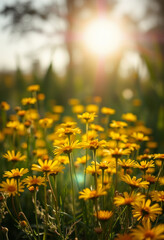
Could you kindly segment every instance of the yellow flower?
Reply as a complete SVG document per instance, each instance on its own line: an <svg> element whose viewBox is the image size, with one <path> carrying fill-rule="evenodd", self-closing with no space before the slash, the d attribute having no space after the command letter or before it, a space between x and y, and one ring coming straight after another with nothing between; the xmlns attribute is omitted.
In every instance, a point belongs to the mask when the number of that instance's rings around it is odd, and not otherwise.
<svg viewBox="0 0 164 240"><path fill-rule="evenodd" d="M43 172L47 174L47 173L50 174L52 174L50 173L56 170L58 170L59 163L57 161L49 160L42 161L41 159L38 159L38 164L40 165L34 164L32 164L32 168L31 169L35 171Z"/></svg>
<svg viewBox="0 0 164 240"><path fill-rule="evenodd" d="M130 122L136 122L137 120L137 119L136 115L135 115L131 113L127 113L122 115L122 119Z"/></svg>
<svg viewBox="0 0 164 240"><path fill-rule="evenodd" d="M160 240L164 239L164 224L159 224L161 225L156 226L153 228L152 229L151 224L148 220L147 222L143 222L143 226L139 225L135 228L137 229L132 229L132 235L134 240Z"/></svg>
<svg viewBox="0 0 164 240"><path fill-rule="evenodd" d="M100 221L106 221L110 219L113 214L113 212L111 211L103 211L102 210L98 211L98 212L94 214Z"/></svg>
<svg viewBox="0 0 164 240"><path fill-rule="evenodd" d="M86 173L94 175L96 172L98 176L99 175L100 175L102 171L103 170L99 169L98 163L96 164L96 168L95 170L95 166L93 163L92 165L87 167L86 169Z"/></svg>
<svg viewBox="0 0 164 240"><path fill-rule="evenodd" d="M22 102L22 105L34 105L36 102L37 101L36 98L23 98L21 102Z"/></svg>
<svg viewBox="0 0 164 240"><path fill-rule="evenodd" d="M140 194L140 193L137 194L133 192L130 194L129 195L126 191L125 193L124 191L123 196L119 195L115 197L114 198L114 203L116 206L125 205L133 205L141 201L145 198L145 196Z"/></svg>
<svg viewBox="0 0 164 240"><path fill-rule="evenodd" d="M124 159L122 160L120 159L119 158L118 163L122 168L126 170L127 169L131 168L132 166L132 168L135 167L135 160L127 159L128 160Z"/></svg>
<svg viewBox="0 0 164 240"><path fill-rule="evenodd" d="M30 109L26 111L25 118L26 119L29 121L31 120L35 120L39 119L39 115L37 111L34 109Z"/></svg>
<svg viewBox="0 0 164 240"><path fill-rule="evenodd" d="M145 135L141 132L134 132L132 135L132 137L136 139L136 140L140 142L144 141L148 141L150 139L146 136L143 136Z"/></svg>
<svg viewBox="0 0 164 240"><path fill-rule="evenodd" d="M99 168L103 170L108 169L109 165L109 162L104 160L99 163Z"/></svg>
<svg viewBox="0 0 164 240"><path fill-rule="evenodd" d="M101 109L101 113L107 115L111 115L115 114L115 110L111 108L103 107Z"/></svg>
<svg viewBox="0 0 164 240"><path fill-rule="evenodd" d="M72 112L78 114L79 114L83 112L84 112L84 106L82 105L76 105L72 107Z"/></svg>
<svg viewBox="0 0 164 240"><path fill-rule="evenodd" d="M154 157L155 160L164 160L164 154L155 154Z"/></svg>
<svg viewBox="0 0 164 240"><path fill-rule="evenodd" d="M43 128L50 128L51 127L53 123L53 119L49 118L44 118L39 120L39 125Z"/></svg>
<svg viewBox="0 0 164 240"><path fill-rule="evenodd" d="M39 101L43 101L45 98L45 94L41 93L38 93L37 98Z"/></svg>
<svg viewBox="0 0 164 240"><path fill-rule="evenodd" d="M160 177L159 180L160 185L164 185L164 177Z"/></svg>
<svg viewBox="0 0 164 240"><path fill-rule="evenodd" d="M98 139L94 139L96 140L92 140L88 142L86 142L84 143L83 141L82 146L85 148L89 148L91 150L95 150L99 148L102 148L106 146L106 141L104 140L99 141Z"/></svg>
<svg viewBox="0 0 164 240"><path fill-rule="evenodd" d="M3 157L7 159L9 161L16 162L21 161L25 161L26 157L25 155L20 155L22 154L18 151L16 154L14 150L10 151L8 150L6 154L3 155Z"/></svg>
<svg viewBox="0 0 164 240"><path fill-rule="evenodd" d="M0 109L5 110L3 111L8 111L10 108L10 106L7 102L3 101L0 103Z"/></svg>
<svg viewBox="0 0 164 240"><path fill-rule="evenodd" d="M151 161L148 162L144 161L139 162L141 163L137 163L136 162L135 167L140 169L143 170L147 170L149 168L155 167L154 163L155 162L151 160Z"/></svg>
<svg viewBox="0 0 164 240"><path fill-rule="evenodd" d="M156 217L162 213L162 208L160 208L160 207L157 203L150 206L151 202L151 201L149 198L147 201L144 199L143 198L142 202L140 202L135 204L133 209L132 212L135 219L136 217L138 222L141 218L143 222L145 221L152 220L150 221L155 221Z"/></svg>
<svg viewBox="0 0 164 240"><path fill-rule="evenodd" d="M32 92L36 92L40 91L40 86L38 85L31 85L27 87L27 91Z"/></svg>
<svg viewBox="0 0 164 240"><path fill-rule="evenodd" d="M55 164L50 172L50 175L56 175L60 172L62 172L62 171L65 167L64 166L59 163L61 162L55 161L56 165Z"/></svg>
<svg viewBox="0 0 164 240"><path fill-rule="evenodd" d="M81 132L81 131L79 128L75 128L67 127L65 128L59 128L56 132L56 133L59 137L73 135L80 134Z"/></svg>
<svg viewBox="0 0 164 240"><path fill-rule="evenodd" d="M92 130L99 131L103 132L104 130L104 128L99 125L93 124L91 124L90 127Z"/></svg>
<svg viewBox="0 0 164 240"><path fill-rule="evenodd" d="M39 148L33 151L34 156L35 154L37 158L43 157L47 155L48 153L48 152L46 148Z"/></svg>
<svg viewBox="0 0 164 240"><path fill-rule="evenodd" d="M65 143L61 145L55 146L57 148L54 150L54 154L56 155L59 155L63 153L68 154L70 154L73 150L74 149L80 148L81 147L80 143L77 142L79 141L74 141L76 142L71 142L70 144L67 142L65 142Z"/></svg>
<svg viewBox="0 0 164 240"><path fill-rule="evenodd" d="M130 154L130 150L128 149L114 148L116 149L111 149L108 151L109 150L105 150L109 152L109 155L110 153L112 157L116 158L120 158L121 156Z"/></svg>
<svg viewBox="0 0 164 240"><path fill-rule="evenodd" d="M154 184L157 180L158 179L154 176L149 174L146 174L144 178L146 178L144 179L150 183L150 184Z"/></svg>
<svg viewBox="0 0 164 240"><path fill-rule="evenodd" d="M87 122L93 122L95 117L98 117L94 114L96 113L90 113L86 112L81 115L78 115L78 118L81 119L85 120Z"/></svg>
<svg viewBox="0 0 164 240"><path fill-rule="evenodd" d="M42 185L45 185L45 178L40 176L38 176L38 177L34 175L35 176L30 176L26 177L23 181L27 186L28 188L32 186L35 187Z"/></svg>
<svg viewBox="0 0 164 240"><path fill-rule="evenodd" d="M118 133L111 131L113 132L110 132L109 136L114 140L125 142L127 142L127 135L122 134Z"/></svg>
<svg viewBox="0 0 164 240"><path fill-rule="evenodd" d="M86 134L82 135L82 139L84 142L93 140L94 139L98 136L96 131L92 131L94 130L90 131L89 129L87 136Z"/></svg>
<svg viewBox="0 0 164 240"><path fill-rule="evenodd" d="M20 110L17 112L18 116L23 117L25 116L26 112L25 110Z"/></svg>
<svg viewBox="0 0 164 240"><path fill-rule="evenodd" d="M89 154L88 156L87 154L87 158L86 160L86 155L85 155L81 157L78 157L75 162L75 164L85 164L87 159L87 162L90 158Z"/></svg>
<svg viewBox="0 0 164 240"><path fill-rule="evenodd" d="M134 240L130 234L125 233L123 234L117 234L119 235L115 238L113 239L116 240Z"/></svg>
<svg viewBox="0 0 164 240"><path fill-rule="evenodd" d="M60 162L58 163L65 164L63 165L69 164L69 160L68 156L58 156L54 158L54 160Z"/></svg>
<svg viewBox="0 0 164 240"><path fill-rule="evenodd" d="M122 128L127 127L127 123L122 121L118 121L112 120L112 124L111 122L110 127L115 128Z"/></svg>
<svg viewBox="0 0 164 240"><path fill-rule="evenodd" d="M19 126L20 126L20 122L18 121L10 121L6 124L7 128L10 128L14 130L18 130Z"/></svg>
<svg viewBox="0 0 164 240"><path fill-rule="evenodd" d="M90 199L94 199L100 196L105 195L108 193L102 188L100 187L99 186L97 190L91 190L88 188L82 189L84 190L78 193L82 195L79 196L79 199L83 199L86 200Z"/></svg>
<svg viewBox="0 0 164 240"><path fill-rule="evenodd" d="M97 105L91 104L86 106L86 111L90 113L98 113L99 108L98 107Z"/></svg>
<svg viewBox="0 0 164 240"><path fill-rule="evenodd" d="M18 192L17 185L19 189L19 192L23 192L23 190L24 186L19 181L18 185L16 180L12 178L13 179L6 179L6 183L4 180L0 185L1 188L0 189L1 192L5 192L5 193L9 194L9 196L13 195L14 196L19 193Z"/></svg>
<svg viewBox="0 0 164 240"><path fill-rule="evenodd" d="M28 172L28 171L27 167L26 169L22 168L20 170L17 168L15 169L10 170L12 171L5 171L3 177L13 178L18 179L19 178Z"/></svg>
<svg viewBox="0 0 164 240"><path fill-rule="evenodd" d="M150 160L152 157L152 155L148 154L142 154L144 155L139 155L137 159L140 160Z"/></svg>
<svg viewBox="0 0 164 240"><path fill-rule="evenodd" d="M153 201L160 202L164 202L164 191L154 191L152 192L151 193L151 197Z"/></svg>
<svg viewBox="0 0 164 240"><path fill-rule="evenodd" d="M133 188L147 188L149 184L150 183L146 181L142 181L142 178L136 179L136 176L133 176L131 179L130 175L127 174L127 175L122 176L122 180L132 187Z"/></svg>
<svg viewBox="0 0 164 240"><path fill-rule="evenodd" d="M60 105L55 105L53 108L53 112L60 114L64 112L64 107Z"/></svg>
<svg viewBox="0 0 164 240"><path fill-rule="evenodd" d="M68 121L66 122L61 124L61 127L64 128L73 128L78 124L76 122L72 122Z"/></svg>

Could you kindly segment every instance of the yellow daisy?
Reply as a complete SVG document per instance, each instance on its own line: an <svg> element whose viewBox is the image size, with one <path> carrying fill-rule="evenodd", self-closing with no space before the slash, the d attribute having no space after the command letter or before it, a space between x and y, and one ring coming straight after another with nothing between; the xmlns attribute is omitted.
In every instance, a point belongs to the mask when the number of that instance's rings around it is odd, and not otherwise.
<svg viewBox="0 0 164 240"><path fill-rule="evenodd" d="M59 155L63 153L68 154L70 154L73 150L74 149L80 148L82 146L77 142L79 141L74 141L76 142L71 142L70 144L67 142L66 142L63 144L55 147L57 148L54 150L54 154L57 155Z"/></svg>
<svg viewBox="0 0 164 240"><path fill-rule="evenodd" d="M147 220L155 221L156 217L162 213L162 208L160 208L160 207L157 203L150 206L151 202L151 201L149 198L147 201L144 199L143 198L142 202L137 203L134 205L134 209L132 211L134 219L135 218L137 218L138 222L141 218L143 222L144 221L149 221Z"/></svg>
<svg viewBox="0 0 164 240"><path fill-rule="evenodd" d="M50 174L53 170L54 172L55 168L59 166L59 163L57 161L49 160L42 161L41 159L38 159L38 164L40 165L34 164L32 164L32 168L30 168L34 171L43 172L47 174L47 173Z"/></svg>
<svg viewBox="0 0 164 240"><path fill-rule="evenodd" d="M140 193L137 194L133 192L130 194L129 194L126 192L124 192L122 196L120 195L119 195L115 197L114 198L114 203L116 206L127 205L133 205L141 201L145 198L145 196L140 194Z"/></svg>
<svg viewBox="0 0 164 240"><path fill-rule="evenodd" d="M149 184L150 183L146 181L142 181L142 178L136 179L136 176L133 176L131 179L130 175L126 174L128 175L123 175L122 178L123 181L130 185L132 189L137 188L147 188Z"/></svg>
<svg viewBox="0 0 164 240"><path fill-rule="evenodd" d="M3 192L7 193L10 197L11 195L16 196L14 195L18 194L18 189L19 187L19 192L23 192L23 190L24 186L19 182L18 184L16 180L12 178L13 179L6 179L6 181L3 181L0 185L0 191Z"/></svg>
<svg viewBox="0 0 164 240"><path fill-rule="evenodd" d="M164 239L164 224L161 224L153 228L152 229L150 221L146 221L148 222L143 222L143 226L139 225L135 228L137 229L132 229L132 235L134 240L160 240Z"/></svg>
<svg viewBox="0 0 164 240"><path fill-rule="evenodd" d="M40 91L40 86L38 85L31 85L27 87L27 91L32 92L36 92Z"/></svg>
<svg viewBox="0 0 164 240"><path fill-rule="evenodd" d="M131 168L132 166L132 168L135 167L135 160L127 159L128 160L124 159L122 160L120 159L119 158L118 163L122 168L126 170L127 169Z"/></svg>
<svg viewBox="0 0 164 240"><path fill-rule="evenodd" d="M3 177L13 178L18 179L19 178L28 172L28 171L27 167L26 169L22 168L20 170L17 168L15 169L10 170L12 171L5 171Z"/></svg>
<svg viewBox="0 0 164 240"><path fill-rule="evenodd" d="M113 214L113 212L111 211L103 211L102 210L98 211L98 212L94 214L100 221L106 221L110 219Z"/></svg>
<svg viewBox="0 0 164 240"><path fill-rule="evenodd" d="M102 188L100 187L99 186L97 190L91 190L88 188L82 189L84 190L78 193L80 194L79 199L89 200L87 199L94 199L100 196L105 195L108 193Z"/></svg>
<svg viewBox="0 0 164 240"><path fill-rule="evenodd" d="M132 137L136 139L136 141L142 142L143 141L147 141L150 139L141 132L134 132L132 135Z"/></svg>
<svg viewBox="0 0 164 240"><path fill-rule="evenodd" d="M97 114L96 116L94 112L92 113L86 112L81 115L78 115L78 118L86 121L87 122L93 122L95 117L97 117Z"/></svg>
<svg viewBox="0 0 164 240"><path fill-rule="evenodd" d="M111 115L115 114L115 110L111 108L103 107L101 109L101 113L105 115Z"/></svg>
<svg viewBox="0 0 164 240"><path fill-rule="evenodd" d="M20 155L22 154L18 151L16 154L14 150L10 151L8 150L6 154L3 155L3 157L7 159L9 161L16 162L21 161L25 161L26 157L25 155Z"/></svg>
<svg viewBox="0 0 164 240"><path fill-rule="evenodd" d="M45 178L44 177L38 176L38 177L34 175L35 176L30 176L26 177L23 181L27 186L28 188L34 186L32 187L36 187L41 185L45 185Z"/></svg>
<svg viewBox="0 0 164 240"><path fill-rule="evenodd" d="M154 191L152 192L151 193L151 197L153 201L160 202L164 202L164 191Z"/></svg>
<svg viewBox="0 0 164 240"><path fill-rule="evenodd" d="M131 113L127 113L122 115L122 119L129 122L136 122L137 120L137 116Z"/></svg>

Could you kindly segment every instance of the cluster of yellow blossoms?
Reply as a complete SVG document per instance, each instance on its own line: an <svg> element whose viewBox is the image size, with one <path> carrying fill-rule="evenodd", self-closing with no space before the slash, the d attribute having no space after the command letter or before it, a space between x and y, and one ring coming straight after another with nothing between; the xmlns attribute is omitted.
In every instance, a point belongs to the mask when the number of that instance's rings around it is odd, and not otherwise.
<svg viewBox="0 0 164 240"><path fill-rule="evenodd" d="M64 107L59 105L51 105L51 112L43 112L42 103L44 96L40 91L39 85L31 85L27 89L31 96L21 100L21 106L15 108L15 114L6 114L11 109L7 102L0 103L1 118L0 140L1 150L2 180L0 184L0 204L10 215L28 238L41 240L43 234L43 239L52 239L51 235L59 239L100 239L107 240L111 239L120 240L164 240L164 228L162 212L163 212L164 193L162 189L164 184L164 153L155 154L157 143L151 140L151 129L145 127L143 123L137 120L137 116L131 113L121 114L122 121L110 120L117 111L108 107L100 106L101 98L95 98L94 103L84 107L78 99L69 99L67 108L70 112L69 116L64 115ZM30 223L34 220L27 219L20 205L22 195L31 194L31 207L35 213L36 224L32 227ZM9 210L8 205L11 198L14 209Z"/></svg>

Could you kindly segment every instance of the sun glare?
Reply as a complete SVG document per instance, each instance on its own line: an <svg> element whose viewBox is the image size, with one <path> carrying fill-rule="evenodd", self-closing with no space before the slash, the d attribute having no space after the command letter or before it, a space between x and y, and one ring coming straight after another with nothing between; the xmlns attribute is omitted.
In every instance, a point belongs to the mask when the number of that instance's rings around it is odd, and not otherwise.
<svg viewBox="0 0 164 240"><path fill-rule="evenodd" d="M120 27L115 22L109 21L109 20L105 18L101 18L93 21L87 26L84 32L84 39L83 39L86 46L90 51L99 55L105 55L113 53L117 51L121 46L123 39L123 34Z"/></svg>

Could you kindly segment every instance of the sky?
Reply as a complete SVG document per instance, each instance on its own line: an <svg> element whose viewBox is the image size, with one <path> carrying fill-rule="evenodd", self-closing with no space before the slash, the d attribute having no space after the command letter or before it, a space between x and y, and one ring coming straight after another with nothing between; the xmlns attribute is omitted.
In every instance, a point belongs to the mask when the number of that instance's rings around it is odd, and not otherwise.
<svg viewBox="0 0 164 240"><path fill-rule="evenodd" d="M15 70L18 64L23 70L29 71L31 67L31 63L39 59L42 68L46 68L51 60L55 63L54 65L57 71L60 75L64 74L64 70L67 65L69 61L69 57L65 48L63 44L63 39L61 36L57 36L49 38L48 36L42 34L32 33L27 35L23 37L17 34L12 34L9 29L2 29L9 20L1 16L0 19L0 53L1 51L0 60L0 70ZM145 13L145 8L148 1L146 0L122 0L118 1L118 5L114 13L116 17L124 13L130 14L132 13L134 18L138 19L142 17ZM15 0L0 0L0 7L1 9L4 3L11 3ZM42 1L43 4L49 0L35 0L36 5ZM60 20L60 25L62 30L66 29L65 28L65 24ZM52 27L52 25L47 25L47 29ZM53 49L48 46L52 46L52 42L53 40Z"/></svg>

